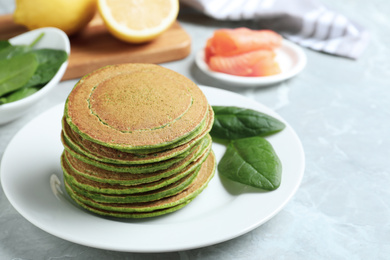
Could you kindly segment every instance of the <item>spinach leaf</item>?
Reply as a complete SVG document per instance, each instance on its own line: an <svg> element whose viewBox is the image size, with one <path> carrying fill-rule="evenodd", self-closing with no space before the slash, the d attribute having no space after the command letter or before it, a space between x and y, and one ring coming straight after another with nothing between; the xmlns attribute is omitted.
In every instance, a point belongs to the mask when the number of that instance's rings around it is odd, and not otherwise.
<svg viewBox="0 0 390 260"><path fill-rule="evenodd" d="M12 58L5 60L0 60L0 97L6 94L21 88L26 84L35 72L38 66L38 63L36 55L32 53L28 53L16 56Z"/></svg>
<svg viewBox="0 0 390 260"><path fill-rule="evenodd" d="M6 48L12 45L11 44L8 40L0 40L0 51L1 51Z"/></svg>
<svg viewBox="0 0 390 260"><path fill-rule="evenodd" d="M231 180L254 187L266 190L275 190L281 185L282 165L271 144L264 138L257 136L256 137L252 137L234 140L230 142L224 155L218 165L218 170L221 175Z"/></svg>
<svg viewBox="0 0 390 260"><path fill-rule="evenodd" d="M12 45L7 41L0 41L0 105L21 99L33 94L53 78L63 63L67 60L68 56L65 51L52 49L44 49L32 50L33 46L45 35L42 32L30 45Z"/></svg>
<svg viewBox="0 0 390 260"><path fill-rule="evenodd" d="M5 96L1 97L0 98L0 105L16 101L22 99L31 95L37 92L40 88L41 87L30 87L28 88L22 88L11 93Z"/></svg>
<svg viewBox="0 0 390 260"><path fill-rule="evenodd" d="M218 139L231 140L254 136L267 136L279 132L285 128L285 124L282 122L268 115L254 110L236 107L222 106L213 106L215 117L214 123L210 133L212 137Z"/></svg>
<svg viewBox="0 0 390 260"><path fill-rule="evenodd" d="M24 87L28 87L40 85L45 84L51 80L55 75L60 67L67 59L67 54L65 51L52 49L37 49L30 52L36 55L38 62L38 67L36 71Z"/></svg>
<svg viewBox="0 0 390 260"><path fill-rule="evenodd" d="M0 60L5 59L9 59L15 56L19 55L24 54L32 50L32 49L39 41L44 35L44 33L41 33L37 38L33 40L33 42L28 45L13 45L8 41L1 41L0 44Z"/></svg>
<svg viewBox="0 0 390 260"><path fill-rule="evenodd" d="M16 45L14 46L12 45L0 50L0 60L7 59L9 59L15 56L19 55L24 54L31 50L32 49L28 46L24 45Z"/></svg>

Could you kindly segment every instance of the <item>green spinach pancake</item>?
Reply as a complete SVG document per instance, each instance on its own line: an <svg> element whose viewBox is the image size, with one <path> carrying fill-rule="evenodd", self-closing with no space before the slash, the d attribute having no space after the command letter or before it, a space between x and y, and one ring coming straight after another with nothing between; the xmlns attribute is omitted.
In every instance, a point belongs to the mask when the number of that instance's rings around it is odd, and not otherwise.
<svg viewBox="0 0 390 260"><path fill-rule="evenodd" d="M124 218L141 218L158 216L176 211L190 203L199 194L204 190L214 175L216 166L215 157L212 151L212 141L209 133L214 121L214 113L201 89L192 81L178 73L154 64L134 64L108 65L85 76L76 84L66 100L62 124L61 138L64 148L61 158L65 187L68 194L77 204L89 211L100 215Z"/></svg>

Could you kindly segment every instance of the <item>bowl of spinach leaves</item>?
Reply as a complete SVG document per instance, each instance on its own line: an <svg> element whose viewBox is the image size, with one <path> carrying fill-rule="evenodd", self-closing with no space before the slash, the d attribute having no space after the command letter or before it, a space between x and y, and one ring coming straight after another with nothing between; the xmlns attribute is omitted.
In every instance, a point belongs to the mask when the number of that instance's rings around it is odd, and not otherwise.
<svg viewBox="0 0 390 260"><path fill-rule="evenodd" d="M70 53L70 44L69 39L63 31L56 28L46 27L27 32L7 40L0 40L0 124L4 124L14 120L26 113L36 104L46 96L59 82L63 76L68 65L68 57Z"/></svg>

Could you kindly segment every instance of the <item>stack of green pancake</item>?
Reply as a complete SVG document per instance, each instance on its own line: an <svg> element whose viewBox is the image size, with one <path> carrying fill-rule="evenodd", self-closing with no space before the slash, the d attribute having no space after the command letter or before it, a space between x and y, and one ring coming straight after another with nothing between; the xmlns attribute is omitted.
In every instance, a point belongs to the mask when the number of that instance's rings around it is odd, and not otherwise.
<svg viewBox="0 0 390 260"><path fill-rule="evenodd" d="M213 124L214 114L205 96L197 85L185 77L171 70L153 64L122 64L104 67L82 78L75 86L66 101L62 126L61 138L65 149L61 157L61 162L66 190L72 199L84 208L97 214L118 217L137 218L157 216L178 210L193 200L208 184L215 172L215 158L211 148L212 141L209 132Z"/></svg>

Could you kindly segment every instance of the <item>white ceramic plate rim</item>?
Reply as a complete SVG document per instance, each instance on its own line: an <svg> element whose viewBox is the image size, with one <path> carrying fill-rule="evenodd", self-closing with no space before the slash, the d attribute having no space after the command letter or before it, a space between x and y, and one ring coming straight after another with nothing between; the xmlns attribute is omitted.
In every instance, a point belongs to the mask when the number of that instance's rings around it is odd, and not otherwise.
<svg viewBox="0 0 390 260"><path fill-rule="evenodd" d="M43 38L37 44L34 48L35 49L47 48L64 50L69 56L70 52L70 43L69 39L65 33L61 30L56 28L50 27L46 27L37 29L21 34L8 40L12 44L30 44L40 33L45 33L46 37L50 37L52 39L47 40ZM17 101L5 104L0 106L0 110L3 109L5 110L9 108L11 109L15 107L22 106L26 104L31 103L37 100L44 95L49 91L60 81L64 74L67 68L69 59L61 65L61 66L54 77L43 87L38 91L32 95Z"/></svg>
<svg viewBox="0 0 390 260"><path fill-rule="evenodd" d="M229 240L248 232L264 223L280 211L294 195L302 180L305 162L303 149L300 140L290 125L270 109L254 101L232 92L201 86L211 105L241 106L264 112L285 122L287 126L283 131L268 138L282 161L283 169L282 184L276 191L264 192L225 180L217 173L208 186L197 198L184 208L174 213L150 219L140 220L118 220L100 217L87 212L74 204L65 193L62 184L55 180L63 178L59 162L59 157L62 151L59 135L64 104L60 104L45 112L30 122L16 134L7 147L3 157L0 170L3 189L10 202L19 213L34 225L51 234L66 240L83 245L102 249L131 252L166 252L193 249L211 245ZM222 145L213 144L213 149L219 161L225 149Z"/></svg>
<svg viewBox="0 0 390 260"><path fill-rule="evenodd" d="M276 54L276 59L280 66L282 71L280 74L270 76L258 77L250 77L236 76L223 73L217 72L210 70L204 58L205 56L204 49L199 50L195 57L195 61L200 70L206 74L220 81L235 85L235 86L248 87L255 87L266 86L278 83L293 77L302 71L306 65L307 59L305 54L301 47L289 41L284 39L281 47L275 50Z"/></svg>

